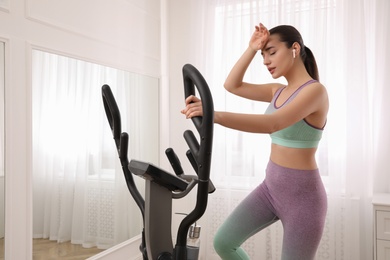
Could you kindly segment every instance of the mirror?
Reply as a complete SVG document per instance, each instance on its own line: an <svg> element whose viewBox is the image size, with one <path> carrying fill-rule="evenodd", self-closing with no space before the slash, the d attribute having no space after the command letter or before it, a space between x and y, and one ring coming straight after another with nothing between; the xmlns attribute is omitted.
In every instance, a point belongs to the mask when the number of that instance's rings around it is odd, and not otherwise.
<svg viewBox="0 0 390 260"><path fill-rule="evenodd" d="M5 162L5 140L4 142L5 136L5 117L4 119L5 113L5 43L0 41L0 258L4 259L4 248L5 226Z"/></svg>
<svg viewBox="0 0 390 260"><path fill-rule="evenodd" d="M134 158L159 164L159 79L37 50L33 50L32 59L33 179L33 257L41 259L61 257L68 255L82 254L83 259L139 234L142 229L142 217L127 188L110 128L104 110L101 93L102 84L107 84L111 87L121 113L123 131L129 133L129 159ZM61 247L61 250L50 250L63 255L42 255L49 251L46 247ZM142 194L144 182L142 178L134 178Z"/></svg>

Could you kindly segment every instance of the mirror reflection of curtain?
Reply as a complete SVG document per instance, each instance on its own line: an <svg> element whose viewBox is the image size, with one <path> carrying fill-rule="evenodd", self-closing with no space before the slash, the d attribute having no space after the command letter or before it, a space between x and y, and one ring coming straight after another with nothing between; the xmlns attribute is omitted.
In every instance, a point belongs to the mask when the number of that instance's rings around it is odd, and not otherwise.
<svg viewBox="0 0 390 260"><path fill-rule="evenodd" d="M141 233L142 219L138 209L129 195L120 165L110 129L105 114L101 94L101 85L109 84L117 100L122 116L122 131L130 132L129 157L156 162L158 141L152 131L158 131L158 120L151 121L158 112L157 79L138 75L82 61L34 50L33 55L33 164L33 238L48 238L59 242L68 241L88 247L97 246L104 249ZM149 105L147 98L153 102ZM144 140L149 140L149 146Z"/></svg>
<svg viewBox="0 0 390 260"><path fill-rule="evenodd" d="M327 126L317 154L321 173L328 192L329 204L325 231L316 259L370 259L372 244L372 209L371 200L374 175L377 174L376 181L383 191L389 190L389 174L382 174L388 167L387 160L389 137L387 120L388 102L382 101L388 92L387 77L390 57L388 49L390 20L387 14L390 10L390 1L287 0L276 1L206 0L204 1L192 1L192 8L199 10L188 30L200 33L192 37L203 39L202 47L192 49L193 57L212 57L200 61L199 69L204 72L212 89L216 108L250 113L264 113L266 105L238 98L226 92L223 83L231 68L246 48L255 25L261 22L269 28L282 24L292 24L301 32L306 45L312 50L317 59L321 81L328 90L331 103ZM209 234L210 244L217 228L241 199L263 180L268 159L270 142L269 137L238 132L217 127L215 131L214 143L212 179L219 189L210 197L209 218ZM280 249L282 245L282 226L274 225L247 241L244 245L253 259L280 259ZM256 83L274 82L263 64L262 57L258 53L245 76L245 80ZM206 259L218 259L210 246Z"/></svg>

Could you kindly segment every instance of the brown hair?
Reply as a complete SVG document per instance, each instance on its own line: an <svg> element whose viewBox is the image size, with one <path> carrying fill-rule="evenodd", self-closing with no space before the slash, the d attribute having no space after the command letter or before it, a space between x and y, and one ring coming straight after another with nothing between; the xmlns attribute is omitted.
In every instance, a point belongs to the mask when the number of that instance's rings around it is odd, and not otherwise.
<svg viewBox="0 0 390 260"><path fill-rule="evenodd" d="M312 78L318 81L319 80L319 76L317 64L314 56L312 52L309 48L304 45L301 35L297 29L292 26L288 25L281 25L270 29L270 35L276 34L280 36L280 41L285 43L288 48L291 48L296 41L301 47L300 56L304 64L307 71Z"/></svg>

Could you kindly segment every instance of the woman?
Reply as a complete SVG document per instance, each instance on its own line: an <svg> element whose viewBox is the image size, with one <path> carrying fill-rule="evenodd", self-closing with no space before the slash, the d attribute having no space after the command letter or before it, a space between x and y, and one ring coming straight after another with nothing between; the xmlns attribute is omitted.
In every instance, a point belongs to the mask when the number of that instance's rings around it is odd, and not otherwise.
<svg viewBox="0 0 390 260"><path fill-rule="evenodd" d="M269 30L260 23L255 29L246 50L234 66L226 79L224 86L228 91L243 98L271 103L264 114L243 114L215 111L214 122L223 126L241 131L270 134L272 141L270 159L267 167L265 180L241 202L217 231L214 241L215 249L222 259L250 259L245 251L240 247L245 240L280 219L284 229L282 260L309 260L314 258L322 235L327 207L327 199L316 162L315 155L326 122L329 103L326 88L319 82L317 66L313 54L303 43L301 35L294 27L283 25ZM243 82L245 72L258 51L261 51L265 65L274 78L285 77L288 82L287 86L275 83L257 85ZM187 118L202 116L201 100L194 96L186 98L186 107L181 111Z"/></svg>

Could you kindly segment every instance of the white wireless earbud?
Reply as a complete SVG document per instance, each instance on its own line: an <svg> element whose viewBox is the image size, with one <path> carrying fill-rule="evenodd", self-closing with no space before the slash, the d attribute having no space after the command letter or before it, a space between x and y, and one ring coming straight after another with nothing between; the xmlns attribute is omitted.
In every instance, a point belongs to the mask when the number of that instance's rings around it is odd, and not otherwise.
<svg viewBox="0 0 390 260"><path fill-rule="evenodd" d="M293 49L293 58L297 57L296 56L296 51L297 50Z"/></svg>

